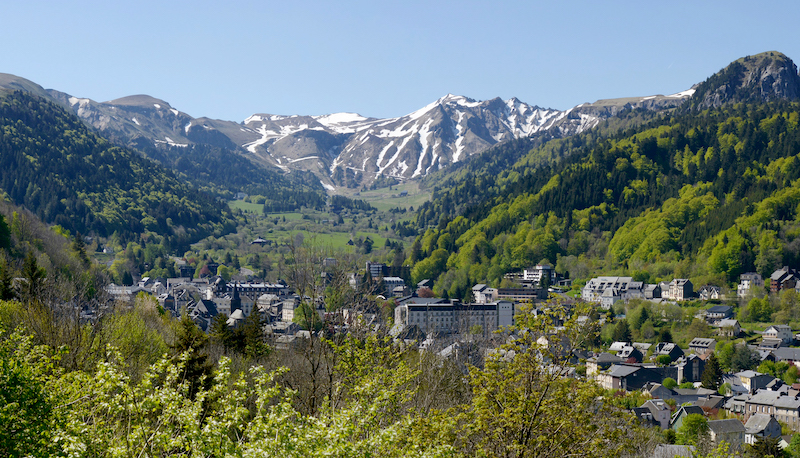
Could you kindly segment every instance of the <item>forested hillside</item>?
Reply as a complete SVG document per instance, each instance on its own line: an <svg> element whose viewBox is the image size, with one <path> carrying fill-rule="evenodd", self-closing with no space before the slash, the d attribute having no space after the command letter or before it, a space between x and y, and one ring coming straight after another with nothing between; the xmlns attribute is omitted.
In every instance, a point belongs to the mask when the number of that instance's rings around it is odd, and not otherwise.
<svg viewBox="0 0 800 458"><path fill-rule="evenodd" d="M232 149L206 144L193 144L185 146L155 146L143 141L138 149L148 157L175 171L199 189L229 200L238 192L244 192L251 195L264 197L266 211L292 211L303 207L322 209L325 205L326 194L319 181L311 172L295 171L286 174L255 164Z"/></svg>
<svg viewBox="0 0 800 458"><path fill-rule="evenodd" d="M0 97L0 188L14 203L25 206L47 223L59 225L73 232L107 237L114 235L122 242L135 239L139 234L150 231L163 235L170 246L179 251L190 243L211 234L219 234L233 229L234 224L231 212L225 204L178 179L173 173L133 151L115 146L90 131L80 120L54 105L34 96L21 92L1 92Z"/></svg>
<svg viewBox="0 0 800 458"><path fill-rule="evenodd" d="M429 229L419 238L411 255L415 279L440 277L439 287L460 298L468 294L470 284L487 280L498 284L504 274L546 260L557 264L557 270L580 279L601 271L633 274L644 279L678 276L694 278L699 285L709 281L732 282L743 272L753 270L769 275L775 267L800 261L797 214L800 171L800 132L797 128L800 108L796 103L774 102L766 104L737 104L700 112L687 110L658 117L640 127L614 132L588 134L551 142L530 151L504 173L470 175L459 186L438 192L437 198L419 209L418 224ZM564 157L560 162L542 165L541 156ZM490 191L490 199L480 199L486 189Z"/></svg>

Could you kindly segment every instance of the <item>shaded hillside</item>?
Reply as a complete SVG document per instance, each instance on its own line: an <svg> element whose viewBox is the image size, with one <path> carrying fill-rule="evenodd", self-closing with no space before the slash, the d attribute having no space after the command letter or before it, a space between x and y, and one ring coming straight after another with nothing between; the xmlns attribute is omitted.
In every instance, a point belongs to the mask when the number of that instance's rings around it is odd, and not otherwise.
<svg viewBox="0 0 800 458"><path fill-rule="evenodd" d="M164 235L171 246L177 249L212 233L219 234L233 229L234 223L230 212L226 205L177 179L173 173L133 151L115 146L92 132L78 119L55 105L23 92L5 92L0 100L0 187L14 203L25 206L47 223L58 224L71 231L104 236L115 234L123 241L135 239L141 232L150 231Z"/></svg>

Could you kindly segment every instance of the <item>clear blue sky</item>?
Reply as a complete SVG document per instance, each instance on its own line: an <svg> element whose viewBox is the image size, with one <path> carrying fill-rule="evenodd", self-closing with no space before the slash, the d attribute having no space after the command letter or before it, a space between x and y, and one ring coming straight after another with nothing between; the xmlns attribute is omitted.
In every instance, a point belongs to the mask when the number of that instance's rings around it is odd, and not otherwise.
<svg viewBox="0 0 800 458"><path fill-rule="evenodd" d="M315 115L346 111L374 117L403 116L451 92L480 100L516 97L530 104L561 109L603 98L675 93L703 80L738 57L775 49L800 62L800 2L709 1L705 2L595 1L437 1L433 0L303 1L66 1L3 1L0 10L0 70L76 96L105 101L133 94L149 94L191 115L239 121L254 113Z"/></svg>

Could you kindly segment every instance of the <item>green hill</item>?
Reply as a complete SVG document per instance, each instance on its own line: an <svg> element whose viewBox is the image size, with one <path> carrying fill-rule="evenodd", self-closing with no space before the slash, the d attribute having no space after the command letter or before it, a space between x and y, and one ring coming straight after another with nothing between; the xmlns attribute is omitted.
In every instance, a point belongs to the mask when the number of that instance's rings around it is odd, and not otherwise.
<svg viewBox="0 0 800 458"><path fill-rule="evenodd" d="M501 173L471 172L456 186L437 189L433 200L419 208L417 224L424 230L411 253L415 278L439 278L438 287L458 297L466 297L472 284L488 281L498 285L504 274L547 260L557 265L557 270L580 279L602 272L631 274L643 279L691 277L696 284L736 281L741 272L756 271L768 276L777 266L800 264L800 223L797 212L800 195L800 129L800 104L783 101L766 103L730 104L700 112L688 109L658 116L641 126L622 130L600 130L566 139L550 141L523 154L515 164ZM559 161L542 162L541 157L558 157Z"/></svg>

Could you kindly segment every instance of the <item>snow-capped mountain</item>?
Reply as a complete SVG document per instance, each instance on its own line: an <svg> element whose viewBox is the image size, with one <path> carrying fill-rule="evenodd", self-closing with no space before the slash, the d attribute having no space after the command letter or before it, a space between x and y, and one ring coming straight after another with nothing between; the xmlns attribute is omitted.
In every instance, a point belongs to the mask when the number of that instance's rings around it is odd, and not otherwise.
<svg viewBox="0 0 800 458"><path fill-rule="evenodd" d="M529 105L515 98L505 101L498 98L482 101L449 94L418 110L404 116L386 119L367 118L353 113L337 113L319 116L288 116L258 113L240 123L206 118L194 118L174 108L168 102L144 95L132 96L101 103L52 90L45 90L36 84L15 76L0 74L0 86L19 88L46 95L72 111L104 135L118 142L137 147L180 147L198 143L239 150L255 162L287 171L296 169L313 171L326 187L363 185L381 177L393 177L402 180L423 176L485 150L498 143L543 132L558 137L575 134L594 127L599 122L625 108L661 108L675 106L690 96L691 91L672 95L604 100L563 111Z"/></svg>

